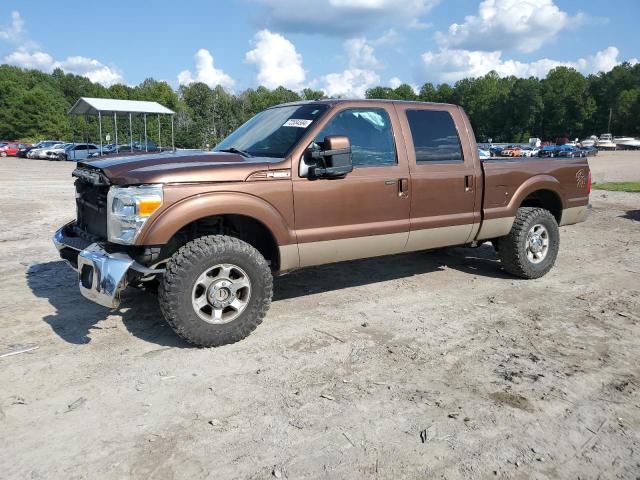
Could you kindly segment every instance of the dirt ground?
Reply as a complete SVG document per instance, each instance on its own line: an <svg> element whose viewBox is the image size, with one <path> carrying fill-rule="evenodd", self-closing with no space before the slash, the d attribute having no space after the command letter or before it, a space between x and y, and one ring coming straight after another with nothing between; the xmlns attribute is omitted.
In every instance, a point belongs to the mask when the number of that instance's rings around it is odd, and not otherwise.
<svg viewBox="0 0 640 480"><path fill-rule="evenodd" d="M277 278L273 305L264 323L246 341L216 349L194 349L178 340L163 321L153 296L143 292L127 291L122 308L114 313L81 298L74 274L59 258L49 238L56 227L74 216L71 164L11 159L0 159L0 476L7 479L144 478L325 478L329 479L412 478L632 478L640 473L640 194L593 191L593 216L585 223L561 229L561 247L556 267L544 278L533 281L518 280L502 273L491 247L409 254L319 267ZM598 156L598 169L613 176L623 173L632 157L640 175L640 154ZM1 355L19 347L38 349L10 356Z"/></svg>

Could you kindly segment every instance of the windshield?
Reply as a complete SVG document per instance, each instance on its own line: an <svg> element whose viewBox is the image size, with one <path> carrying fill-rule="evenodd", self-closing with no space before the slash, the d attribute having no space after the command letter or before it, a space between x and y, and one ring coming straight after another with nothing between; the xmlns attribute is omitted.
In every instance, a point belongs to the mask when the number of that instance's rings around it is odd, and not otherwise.
<svg viewBox="0 0 640 480"><path fill-rule="evenodd" d="M308 105L296 105L272 108L259 113L232 133L215 147L213 151L222 151L235 150L253 156L284 158L306 132L308 128L328 110L328 105L306 104Z"/></svg>

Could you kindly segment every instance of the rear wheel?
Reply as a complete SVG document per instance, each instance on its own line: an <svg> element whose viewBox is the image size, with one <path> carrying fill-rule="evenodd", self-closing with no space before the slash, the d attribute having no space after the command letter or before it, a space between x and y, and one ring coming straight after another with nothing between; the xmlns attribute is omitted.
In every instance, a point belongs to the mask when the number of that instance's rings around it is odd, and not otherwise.
<svg viewBox="0 0 640 480"><path fill-rule="evenodd" d="M543 277L554 265L559 248L559 230L555 217L546 209L531 207L523 207L518 210L513 226L509 234L497 240L497 250L505 270L513 275L528 279Z"/></svg>
<svg viewBox="0 0 640 480"><path fill-rule="evenodd" d="M167 263L167 268L159 292L160 307L166 320L178 335L190 343L203 347L218 346L236 342L248 336L262 321L270 305L273 288L271 271L266 261L254 247L236 238L216 235L199 238L190 242L178 250Z"/></svg>

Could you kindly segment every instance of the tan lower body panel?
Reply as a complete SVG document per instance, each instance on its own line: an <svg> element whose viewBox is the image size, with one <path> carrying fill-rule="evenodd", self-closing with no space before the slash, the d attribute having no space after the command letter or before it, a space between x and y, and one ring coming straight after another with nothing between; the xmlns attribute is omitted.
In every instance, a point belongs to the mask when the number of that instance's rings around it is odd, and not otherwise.
<svg viewBox="0 0 640 480"><path fill-rule="evenodd" d="M285 245L279 247L280 264L280 271L284 272L290 270L300 267L300 262L298 246L296 243L291 245Z"/></svg>
<svg viewBox="0 0 640 480"><path fill-rule="evenodd" d="M507 235L510 231L516 217L504 217L495 219L483 220L476 240L483 240L501 237Z"/></svg>
<svg viewBox="0 0 640 480"><path fill-rule="evenodd" d="M569 225L585 221L589 213L590 208L587 204L583 206L575 207L564 209L562 213L560 226Z"/></svg>
<svg viewBox="0 0 640 480"><path fill-rule="evenodd" d="M343 239L304 243L299 244L300 260L300 267L304 267L357 259L393 254L403 252L408 238L408 231L399 233Z"/></svg>
<svg viewBox="0 0 640 480"><path fill-rule="evenodd" d="M424 250L454 245L458 245L466 243L469 238L473 226L472 224L416 230L410 232L409 239L405 251L411 251Z"/></svg>
<svg viewBox="0 0 640 480"><path fill-rule="evenodd" d="M300 260L300 267L304 267L357 259L394 254L412 251L424 250L463 244L467 242L475 230L472 224L411 231L410 233L400 233L305 243L299 244Z"/></svg>

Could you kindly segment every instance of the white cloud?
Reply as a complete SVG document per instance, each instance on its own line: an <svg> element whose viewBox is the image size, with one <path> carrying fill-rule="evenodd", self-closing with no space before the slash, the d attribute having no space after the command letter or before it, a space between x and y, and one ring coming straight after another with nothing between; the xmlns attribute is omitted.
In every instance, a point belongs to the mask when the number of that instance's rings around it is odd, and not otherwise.
<svg viewBox="0 0 640 480"><path fill-rule="evenodd" d="M39 51L31 52L24 50L18 50L4 57L4 61L8 64L18 66L22 68L43 70L48 72L53 70L53 66L55 62L52 56L46 53Z"/></svg>
<svg viewBox="0 0 640 480"><path fill-rule="evenodd" d="M322 89L328 97L338 97L361 98L365 96L366 90L379 84L380 78L374 71L354 68L352 69L347 69L340 73L333 73L320 77L320 83Z"/></svg>
<svg viewBox="0 0 640 480"><path fill-rule="evenodd" d="M522 52L531 52L537 50L545 43L553 39L562 30L572 26L575 22L584 20L584 15L579 14L573 19L556 5L553 0L485 0L480 3L477 14L466 16L462 24L453 23L446 33L439 32L436 38L443 47L487 51L503 51L513 49Z"/></svg>
<svg viewBox="0 0 640 480"><path fill-rule="evenodd" d="M18 42L23 32L24 28L24 22L21 17L18 11L12 11L11 14L11 22L9 26L0 30L0 40L3 40L13 42Z"/></svg>
<svg viewBox="0 0 640 480"><path fill-rule="evenodd" d="M392 77L389 81L389 86L394 89L398 88L398 87L404 83L399 77Z"/></svg>
<svg viewBox="0 0 640 480"><path fill-rule="evenodd" d="M36 43L24 38L24 23L18 11L14 11L11 15L11 26L0 31L0 39L19 45L16 50L4 57L5 63L23 68L40 70L51 73L55 68L60 68L67 73L71 73L87 77L92 81L108 86L122 81L122 75L117 69L108 66L95 59L79 56L70 56L63 60L56 60L48 53L40 49Z"/></svg>
<svg viewBox="0 0 640 480"><path fill-rule="evenodd" d="M306 0L302 6L300 0L253 0L265 6L266 10L266 23L279 30L287 32L306 33L316 33L346 37L356 35L368 31L377 31L386 26L393 25L406 26L410 24L421 25L419 19L441 0Z"/></svg>
<svg viewBox="0 0 640 480"><path fill-rule="evenodd" d="M441 82L452 83L463 78L481 76L493 70L501 76L509 76L526 77L533 76L541 78L545 77L550 70L559 66L571 67L585 74L596 73L602 71L607 72L620 63L619 57L619 50L612 46L598 52L593 55L570 61L562 61L545 58L531 62L523 62L509 59L503 60L501 51L486 52L457 49L453 50L443 49L436 53L427 52L422 55L423 76L428 80Z"/></svg>
<svg viewBox="0 0 640 480"><path fill-rule="evenodd" d="M67 73L71 73L87 77L93 82L99 83L106 86L121 82L123 78L119 71L103 64L98 60L80 56L72 56L60 61L55 60L52 56L45 52L39 51L31 51L27 49L21 48L4 57L4 61L8 64L23 68L40 70L50 73L56 68L60 68Z"/></svg>
<svg viewBox="0 0 640 480"><path fill-rule="evenodd" d="M202 82L212 88L219 85L229 90L233 89L235 82L230 76L220 69L215 68L214 63L214 58L208 50L204 49L199 49L194 56L195 60L195 78L192 74L190 70L185 70L179 73L178 78L178 84L185 85L195 82Z"/></svg>
<svg viewBox="0 0 640 480"><path fill-rule="evenodd" d="M350 68L373 69L382 68L382 63L375 57L374 48L370 45L369 45L364 37L347 39L344 43L344 47L348 55Z"/></svg>
<svg viewBox="0 0 640 480"><path fill-rule="evenodd" d="M254 65L257 70L257 80L259 84L269 88L274 88L281 86L295 90L303 88L306 77L306 73L302 65L302 57L291 42L282 35L264 29L255 34L253 42L255 48L245 54L245 61Z"/></svg>

